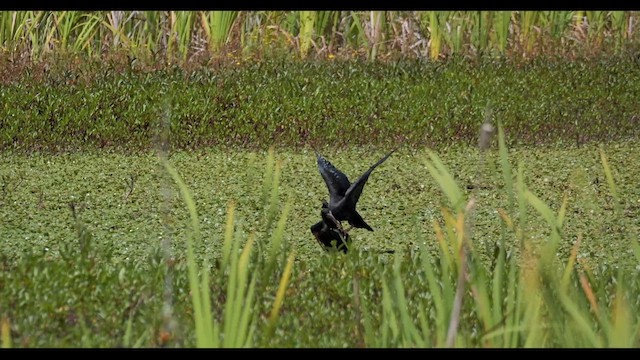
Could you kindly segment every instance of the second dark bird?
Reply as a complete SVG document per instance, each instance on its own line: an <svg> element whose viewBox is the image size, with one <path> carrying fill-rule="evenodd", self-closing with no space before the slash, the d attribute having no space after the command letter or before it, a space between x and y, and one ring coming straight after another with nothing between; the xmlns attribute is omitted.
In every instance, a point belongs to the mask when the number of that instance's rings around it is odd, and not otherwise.
<svg viewBox="0 0 640 360"><path fill-rule="evenodd" d="M344 230L341 225L329 211L327 202L323 201L321 212L321 216L322 220L311 226L311 231L318 242L327 251L333 248L346 253L350 244L350 237Z"/></svg>

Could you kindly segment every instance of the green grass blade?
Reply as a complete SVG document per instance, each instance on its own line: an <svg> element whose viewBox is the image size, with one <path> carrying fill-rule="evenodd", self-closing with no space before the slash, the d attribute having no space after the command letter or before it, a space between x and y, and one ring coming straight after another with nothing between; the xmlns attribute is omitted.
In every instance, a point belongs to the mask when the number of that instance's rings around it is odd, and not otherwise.
<svg viewBox="0 0 640 360"><path fill-rule="evenodd" d="M356 43L359 43L366 48L370 48L368 39L367 39L365 31L362 24L360 17L357 12L351 10L351 16L353 20L351 29L347 32L351 33L348 36L356 39Z"/></svg>
<svg viewBox="0 0 640 360"><path fill-rule="evenodd" d="M490 295L491 289L487 280L487 276L482 266L478 266L475 264L469 264L470 271L473 275L469 285L472 289L473 297L475 301L476 311L479 319L484 327L484 331L487 331L493 327L496 322L500 321L500 316L498 315L495 321L492 317L492 305ZM496 304L493 304L495 311ZM469 257L467 257L467 261L469 261ZM499 271L495 271L495 275Z"/></svg>
<svg viewBox="0 0 640 360"><path fill-rule="evenodd" d="M242 252L237 260L232 262L232 266L227 294L229 296L225 305L224 320L224 336L223 347L240 347L244 342L246 331L245 324L241 323L241 319L247 316L246 311L251 311L252 303L252 298L248 297L253 295L253 285L249 285L249 291L247 291L248 265L249 255L253 246L255 236L251 235L243 248ZM237 251L232 258L234 261L237 256ZM251 283L253 284L255 280L252 278Z"/></svg>
<svg viewBox="0 0 640 360"><path fill-rule="evenodd" d="M516 257L512 256L509 260L508 282L507 287L507 293L505 301L506 307L505 312L506 322L505 320L506 327L515 328L519 322L520 318L520 313L521 297L522 291L517 291L517 284L518 286L517 277L519 276L518 265L516 262ZM504 334L502 347L506 347L513 348L517 347L520 339L519 332L513 333L509 332Z"/></svg>
<svg viewBox="0 0 640 360"><path fill-rule="evenodd" d="M93 48L91 45L97 35L98 30L100 24L102 20L100 16L93 14L83 14L85 21L77 25L80 29L72 48L73 51L76 52L86 51L88 55L92 55Z"/></svg>
<svg viewBox="0 0 640 360"><path fill-rule="evenodd" d="M242 347L247 348L252 347L252 337L253 327L252 323L253 307L254 305L253 300L255 297L256 275L251 278L250 284L245 296L243 298L244 302L242 307L238 325L238 329L235 338L235 343L232 347L238 348Z"/></svg>
<svg viewBox="0 0 640 360"><path fill-rule="evenodd" d="M587 314L583 314L578 307L578 305L574 302L561 290L558 297L562 306L576 323L582 335L585 336L588 341L590 346L597 347L599 348L603 346L602 342L595 332L591 323L587 320L588 316ZM566 336L575 336L570 334L566 334Z"/></svg>
<svg viewBox="0 0 640 360"><path fill-rule="evenodd" d="M360 296L360 303L362 310L361 312L364 330L364 339L366 347L384 347L387 345L383 342L378 340L380 337L378 332L374 331L373 327L371 323L371 315L366 303L366 299L362 296Z"/></svg>
<svg viewBox="0 0 640 360"><path fill-rule="evenodd" d="M231 29L239 14L239 11L211 11L206 14L202 12L201 17L209 45L210 51L215 52L222 48L227 42L231 33Z"/></svg>
<svg viewBox="0 0 640 360"><path fill-rule="evenodd" d="M528 203L532 205L535 210L546 220L552 231L552 235L550 239L551 243L550 251L555 253L555 249L560 240L560 229L558 226L558 221L556 217L553 213L549 206L528 190L524 190L524 196Z"/></svg>
<svg viewBox="0 0 640 360"><path fill-rule="evenodd" d="M226 269L230 257L233 240L234 228L234 222L235 202L229 202L227 209L227 214L225 230L225 234L224 241L222 249L222 256L221 269Z"/></svg>
<svg viewBox="0 0 640 360"><path fill-rule="evenodd" d="M10 331L10 327L8 319L5 318L4 317L0 323L0 336L2 345L2 349L3 348L7 349L12 347L12 344Z"/></svg>
<svg viewBox="0 0 640 360"><path fill-rule="evenodd" d="M299 35L300 43L300 52L301 58L305 59L311 46L314 33L315 24L317 16L317 11L300 11L300 31Z"/></svg>
<svg viewBox="0 0 640 360"><path fill-rule="evenodd" d="M638 319L632 312L625 298L625 292L623 278L621 272L618 277L619 281L616 287L615 297L613 302L612 321L612 326L608 334L608 346L616 348L630 348L637 346L638 332L633 330L632 321L638 323Z"/></svg>
<svg viewBox="0 0 640 360"><path fill-rule="evenodd" d="M383 315L384 319L388 326L391 330L392 334L392 339L394 342L398 341L400 334L400 328L398 320L396 316L393 304L391 293L387 282L383 277L382 282L382 293Z"/></svg>
<svg viewBox="0 0 640 360"><path fill-rule="evenodd" d="M450 302L444 302L446 301L441 290L441 284L446 288L448 285L448 279L442 277L439 282L435 274L428 252L425 246L420 246L422 266L422 270L424 271L434 304L436 316L436 324L439 324L436 329L436 346L444 346L446 339L448 316L450 313L450 308L444 304L453 304Z"/></svg>
<svg viewBox="0 0 640 360"><path fill-rule="evenodd" d="M193 247L193 242L200 237L200 233L199 222L194 200L188 188L173 166L164 159L162 162L165 169L171 176L178 185L181 196L186 204L189 212L191 223L191 227L187 237L187 263L190 288L194 312L197 346L200 347L212 347L213 335L209 330L211 328L205 323L211 320L211 313L205 313L204 302L201 291L198 281L198 272Z"/></svg>
<svg viewBox="0 0 640 360"><path fill-rule="evenodd" d="M504 54L507 46L509 33L509 27L511 19L511 11L499 11L494 18L496 23L495 27L498 43L498 47L501 54Z"/></svg>
<svg viewBox="0 0 640 360"><path fill-rule="evenodd" d="M288 217L293 203L293 199L289 199L285 205L275 230L272 235L271 240L269 252L269 258L266 267L267 273L271 273L274 267L277 263L277 257L282 253L281 249L284 237L284 233L287 222Z"/></svg>
<svg viewBox="0 0 640 360"><path fill-rule="evenodd" d="M207 258L205 257L201 271L202 275L200 287L201 290L202 316L204 316L203 323L203 331L205 335L209 340L208 346L214 347L215 340L213 336L213 323L211 301L210 291L209 284L210 284L209 277L209 268Z"/></svg>
<svg viewBox="0 0 640 360"><path fill-rule="evenodd" d="M492 282L492 321L490 325L491 327L498 323L502 319L503 315L502 303L504 299L503 293L505 286L503 279L505 268L505 256L506 256L504 248L501 245L499 252L497 262L494 270Z"/></svg>
<svg viewBox="0 0 640 360"><path fill-rule="evenodd" d="M439 12L435 11L427 11L428 16L430 33L430 42L429 55L432 60L437 60L439 57L441 52L442 34L440 23L440 17ZM425 18L423 15L423 19Z"/></svg>
<svg viewBox="0 0 640 360"><path fill-rule="evenodd" d="M408 311L409 306L405 294L405 290L402 281L402 275L400 269L400 257L396 256L394 263L393 283L395 292L395 303L399 311L402 333L401 337L405 345L411 347L423 347L425 346L419 333L415 326L411 317Z"/></svg>
<svg viewBox="0 0 640 360"><path fill-rule="evenodd" d="M463 206L466 202L460 189L454 179L443 164L437 155L431 151L427 151L431 161L425 159L425 164L431 175L437 183L440 188L445 194L454 212L458 212L462 210Z"/></svg>
<svg viewBox="0 0 640 360"><path fill-rule="evenodd" d="M280 310L283 302L286 289L290 280L292 270L295 257L295 250L289 256L282 275L280 281L277 291L275 300L274 301L269 318L269 328L273 329L278 319Z"/></svg>

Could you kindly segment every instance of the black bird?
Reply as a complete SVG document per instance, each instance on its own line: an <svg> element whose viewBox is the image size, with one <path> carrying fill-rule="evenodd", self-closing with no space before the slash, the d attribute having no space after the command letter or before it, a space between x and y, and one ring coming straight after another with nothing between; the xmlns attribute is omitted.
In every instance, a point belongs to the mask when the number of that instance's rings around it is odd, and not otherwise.
<svg viewBox="0 0 640 360"><path fill-rule="evenodd" d="M335 248L340 251L347 252L350 242L349 234L345 232L338 220L336 220L329 209L326 201L323 201L321 212L322 220L319 222L311 226L311 231L321 246L323 246L325 250L329 250L329 248Z"/></svg>
<svg viewBox="0 0 640 360"><path fill-rule="evenodd" d="M361 195L364 186L373 170L382 163L394 152L399 148L396 148L387 154L364 173L353 183L350 183L346 175L335 167L314 149L317 158L317 162L320 173L326 183L329 193L329 198L328 209L338 221L347 220L351 226L347 231L353 227L360 228L364 228L370 231L374 231L364 220L356 210L356 205Z"/></svg>

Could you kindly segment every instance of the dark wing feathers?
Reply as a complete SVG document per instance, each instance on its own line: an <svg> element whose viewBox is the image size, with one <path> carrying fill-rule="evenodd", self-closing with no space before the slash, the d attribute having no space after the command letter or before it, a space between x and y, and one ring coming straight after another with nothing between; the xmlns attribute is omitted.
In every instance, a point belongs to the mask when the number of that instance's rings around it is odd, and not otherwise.
<svg viewBox="0 0 640 360"><path fill-rule="evenodd" d="M327 186L329 193L331 204L336 203L343 197L351 185L346 175L333 166L330 162L316 152L317 160L319 171Z"/></svg>
<svg viewBox="0 0 640 360"><path fill-rule="evenodd" d="M350 187L345 193L344 198L355 206L361 195L363 189L370 175L375 168L387 160L387 158L397 150L397 148L391 151L373 165L353 183Z"/></svg>
<svg viewBox="0 0 640 360"><path fill-rule="evenodd" d="M327 210L321 213L323 220L319 223L312 226L312 231L319 241L323 242L327 239L335 238L335 234L331 232L331 227L329 223L336 223L336 218L327 216L330 215L341 213L341 220L348 219L350 224L359 228L363 228L374 231L355 210L355 206L361 196L364 186L373 170L389 158L400 146L398 146L387 154L365 172L351 185L346 175L333 166L330 162L323 157L314 149L317 159L319 171L325 182L329 191L330 199L329 203L334 212L333 214ZM323 225L327 225L329 229L322 228Z"/></svg>

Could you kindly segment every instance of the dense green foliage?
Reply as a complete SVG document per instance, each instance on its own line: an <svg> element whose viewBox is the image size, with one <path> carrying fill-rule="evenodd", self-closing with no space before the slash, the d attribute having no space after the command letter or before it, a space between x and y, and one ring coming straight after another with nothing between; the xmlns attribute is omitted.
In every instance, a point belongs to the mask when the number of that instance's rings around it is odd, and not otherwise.
<svg viewBox="0 0 640 360"><path fill-rule="evenodd" d="M74 66L59 63L46 72L34 65L0 88L0 148L64 150L111 147L147 149L152 147L163 121L170 121L171 143L176 148L192 148L211 145L265 149L270 146L308 148L308 143L345 147L360 145L391 146L406 137L413 145L436 147L455 144L475 144L479 126L483 120L502 121L511 144L536 144L558 142L573 145L591 141L613 140L638 135L640 116L640 68L632 58L612 58L598 61L566 61L561 59L520 64L504 61L482 61L476 64L453 60L444 64L405 62L390 64L366 64L355 62L297 62L269 60L245 65L188 71L177 68L151 72L117 69L112 65L93 62Z"/></svg>
<svg viewBox="0 0 640 360"><path fill-rule="evenodd" d="M613 347L640 346L640 243L639 145L640 75L631 25L636 14L628 12L132 12L83 13L7 12L0 14L0 345L4 347L160 347L222 346L299 347ZM353 246L347 255L323 252L309 231L327 194L310 144L353 180L402 139L406 144L371 174L357 209L376 231L352 230ZM503 124L508 146L484 143L478 151L478 129L484 121ZM364 63L353 60L359 57L403 60ZM408 51L409 41L422 43Z"/></svg>
<svg viewBox="0 0 640 360"><path fill-rule="evenodd" d="M58 253L60 247L73 232L68 203L75 200L82 218L87 220L95 240L113 251L116 259L128 258L141 262L151 245L156 244L169 230L162 225L162 172L154 155L92 154L44 155L5 155L0 158L3 191L0 200L2 253L13 258L33 250ZM566 235L574 240L579 235L593 239L582 243L583 255L599 260L594 263L623 265L632 253L618 237L627 230L612 217L612 205L596 148L587 146L581 148L536 150L527 148L511 152L515 160L527 164L525 175L544 201L557 210L564 194L569 197ZM439 217L440 192L422 162L423 152L403 148L372 173L358 206L364 218L371 221L374 232L354 230L354 241L364 248L379 251L390 249L398 250L417 242L414 232L416 220L425 232L432 233L432 221ZM222 242L218 239L224 232L226 207L231 199L237 203L236 211L249 231L269 233L264 227L268 212L262 207L264 162L262 153L230 151L175 152L171 159L193 194L201 219L201 228L206 248L217 252ZM280 177L280 199L293 201L284 239L298 248L298 258L314 258L320 250L308 229L318 219L321 200L327 198L327 189L318 172L313 151L277 153L283 167ZM480 171L476 149L465 148L442 153L442 159L463 188L481 182L477 200L488 205L479 209L475 219L481 246L491 248L500 236L499 230L491 225L498 219L495 209L508 209L508 199L494 191L502 188L504 181L496 178L497 154L493 154L485 168ZM635 182L639 168L624 166L637 161L638 145L632 142L624 145L617 144L606 148L614 169L626 216L633 218L638 210L638 194ZM324 155L352 179L356 178L383 154L385 150L355 149L337 152L326 148ZM172 198L170 207L177 229L184 228L187 215L179 198ZM545 227L542 219L531 218L533 228ZM570 242L561 246L564 255L569 254ZM495 185L483 184L495 180Z"/></svg>
<svg viewBox="0 0 640 360"><path fill-rule="evenodd" d="M148 155L2 155L3 188L1 206L2 260L0 308L3 316L11 320L14 346L195 346L192 312L185 261L185 232L189 227L187 210L175 191L166 205L160 196L163 176L156 157ZM323 253L307 229L318 218L317 205L326 192L311 153L281 153L280 198L293 204L284 229L283 251L278 257L276 269L282 269L287 250L296 250L296 260L278 323L272 335L265 337L267 319L281 271L259 273L255 308L259 319L253 343L257 346L323 347L328 346L409 346L415 342L392 331L387 339L368 338L363 321L374 327L387 327L390 314L383 307L383 280L394 285L394 276L401 276L412 316L424 309L431 332L441 328L424 271L421 249L444 261L433 231L433 221L441 222L440 206L447 203L424 165L425 154L402 149L373 173L358 209L376 231L353 231L355 249L347 255ZM612 198L596 147L588 146L578 149L517 150L510 153L511 161L525 163L527 187L554 210L565 214L558 252L560 263L565 263L577 238L581 239L576 254L579 271L588 273L602 311L610 306L616 278L638 279L632 234L638 234L637 168L623 165L636 162L637 143L605 147L621 203ZM227 201L236 200L236 230L245 235L255 231L257 239L265 239L255 254L268 253L270 235L276 224L264 228L270 213L262 208L263 154L201 151L193 154L177 153L170 157L192 192L199 214L202 240L196 244L196 258L211 260L210 290L214 315L222 313L227 283L220 268L220 251L224 238ZM467 196L473 194L476 200L472 240L481 265L491 268L497 260L495 250L505 235L497 209L509 209L497 153L489 152L483 164L476 149L463 149L443 154L443 160ZM166 271L159 244L164 236L172 236L176 261L172 267L174 318L178 325L170 337L162 332L163 284ZM487 346L487 326L470 299L463 304L459 346ZM326 151L329 158L352 177L379 156L376 152L351 150L347 152ZM528 245L545 244L548 231L545 217L534 214L533 208L524 226ZM628 311L636 312L640 283L626 281ZM571 342L556 337L538 342L550 346L592 346L577 337ZM507 269L515 269L519 244L509 240ZM401 262L392 266L394 257L381 251L394 249ZM558 210L564 193L570 199L564 210ZM423 346L443 344L426 336ZM581 293L579 281L573 277L575 290ZM518 340L501 344L525 345ZM550 331L565 332L563 326ZM442 281L451 281L441 273Z"/></svg>

